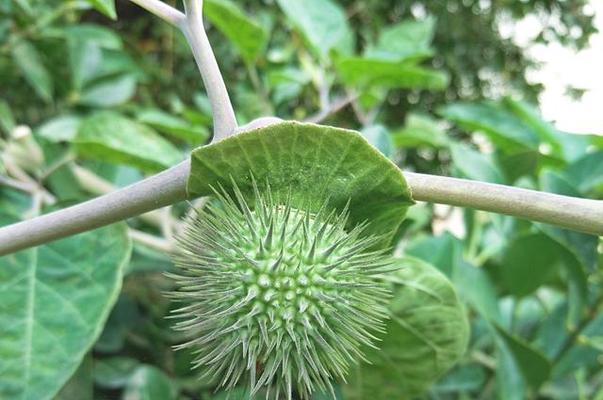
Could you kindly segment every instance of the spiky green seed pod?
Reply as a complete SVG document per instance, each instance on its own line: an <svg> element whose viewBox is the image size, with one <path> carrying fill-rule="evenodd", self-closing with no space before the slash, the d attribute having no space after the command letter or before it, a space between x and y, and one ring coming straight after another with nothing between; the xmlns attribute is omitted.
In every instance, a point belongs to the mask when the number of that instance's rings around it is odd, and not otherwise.
<svg viewBox="0 0 603 400"><path fill-rule="evenodd" d="M379 276L392 269L392 262L385 252L371 250L379 238L363 235L364 225L346 230L347 212L328 211L326 205L315 213L290 207L290 201L274 201L270 193L260 194L256 186L254 207L247 203L236 187L233 198L223 192L216 193L217 201L190 218L178 240L179 250L175 260L179 273L172 275L177 285L173 297L186 303L175 313L181 320L175 328L189 333L190 340L178 347L195 349L195 366L204 368L206 376L215 378L220 386L231 388L243 382L249 385L252 395L265 390L267 397L291 399L294 392L302 399L307 399L315 389L333 394L332 380L344 379L350 364L363 358L361 345L374 346L375 334L383 330L386 316L385 304L389 297L388 288Z"/></svg>

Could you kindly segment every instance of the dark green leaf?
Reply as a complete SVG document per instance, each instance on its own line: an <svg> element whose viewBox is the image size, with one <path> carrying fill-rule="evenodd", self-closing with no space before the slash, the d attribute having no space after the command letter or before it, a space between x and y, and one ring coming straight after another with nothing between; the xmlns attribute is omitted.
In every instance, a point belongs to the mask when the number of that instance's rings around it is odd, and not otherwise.
<svg viewBox="0 0 603 400"><path fill-rule="evenodd" d="M138 361L134 359L125 357L113 357L94 361L94 380L95 384L103 388L116 389L124 387L129 381L131 376L139 365Z"/></svg>
<svg viewBox="0 0 603 400"><path fill-rule="evenodd" d="M124 399L154 400L175 400L177 397L177 391L174 385L169 378L160 370L154 366L146 365L138 367L131 375L124 392Z"/></svg>
<svg viewBox="0 0 603 400"><path fill-rule="evenodd" d="M115 6L115 0L85 0L89 3L100 12L104 14L110 18L115 20L117 17Z"/></svg>

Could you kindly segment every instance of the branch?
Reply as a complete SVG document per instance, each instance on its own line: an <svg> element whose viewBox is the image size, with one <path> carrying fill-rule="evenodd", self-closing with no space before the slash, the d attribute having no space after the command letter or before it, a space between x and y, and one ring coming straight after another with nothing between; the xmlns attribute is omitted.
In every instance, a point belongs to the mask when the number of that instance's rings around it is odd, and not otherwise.
<svg viewBox="0 0 603 400"><path fill-rule="evenodd" d="M0 228L0 256L16 251L41 244L120 221L186 199L186 183L190 168L190 161L187 160L170 169L127 187L80 204L15 224Z"/></svg>
<svg viewBox="0 0 603 400"><path fill-rule="evenodd" d="M181 27L184 22L186 18L184 14L176 9L166 4L159 0L129 0L131 1L172 25L177 27Z"/></svg>
<svg viewBox="0 0 603 400"><path fill-rule="evenodd" d="M191 162L185 161L171 169L130 186L81 204L9 226L0 229L0 256L26 248L99 227L128 218L186 199L186 184ZM603 236L603 201L583 199L469 180L405 172L405 176L416 200L447 204L506 214L512 216L550 224L591 234Z"/></svg>
<svg viewBox="0 0 603 400"><path fill-rule="evenodd" d="M203 24L203 0L184 0L185 14L158 0L130 0L170 23L180 28L187 39L200 72L212 107L214 134L212 141L218 141L231 135L237 130L237 123L234 111L221 73Z"/></svg>
<svg viewBox="0 0 603 400"><path fill-rule="evenodd" d="M415 200L446 204L499 213L530 220L554 225L573 230L596 235L603 236L603 201L584 199L476 181L439 176L405 172L405 176Z"/></svg>

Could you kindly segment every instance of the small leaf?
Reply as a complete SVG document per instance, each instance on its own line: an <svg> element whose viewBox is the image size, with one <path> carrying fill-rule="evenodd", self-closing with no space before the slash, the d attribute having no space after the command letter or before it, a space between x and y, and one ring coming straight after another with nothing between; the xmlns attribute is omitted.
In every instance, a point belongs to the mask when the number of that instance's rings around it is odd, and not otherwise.
<svg viewBox="0 0 603 400"><path fill-rule="evenodd" d="M205 127L197 125L194 125L183 119L157 109L146 109L137 113L137 120L160 131L178 138L186 140L194 144L201 144L208 138L209 133Z"/></svg>
<svg viewBox="0 0 603 400"><path fill-rule="evenodd" d="M587 194L592 191L596 191L603 195L603 151L599 151L593 153L587 154L570 165L565 172L568 180L577 187L580 192Z"/></svg>
<svg viewBox="0 0 603 400"><path fill-rule="evenodd" d="M47 140L56 143L66 141L70 141L74 139L81 123L81 118L74 115L67 114L65 115L57 116L45 122L36 129L36 133Z"/></svg>
<svg viewBox="0 0 603 400"><path fill-rule="evenodd" d="M335 2L331 0L277 0L277 3L293 24L303 35L313 49L321 58L325 58L328 54L330 50L334 49L343 54L350 54L353 49L353 38L354 36L348 23L347 17L343 9Z"/></svg>
<svg viewBox="0 0 603 400"><path fill-rule="evenodd" d="M419 260L413 259L404 259L399 261L402 268L391 277L394 291L390 306L390 321L378 350L370 349L366 355L371 364L364 363L352 372L348 385L343 387L347 399L397 399L410 398L425 391L453 365L458 361L466 349L469 337L469 327L465 310L459 301L452 285L445 276L433 267Z"/></svg>
<svg viewBox="0 0 603 400"><path fill-rule="evenodd" d="M104 111L96 113L84 120L74 141L77 151L81 156L108 162L128 164L151 172L160 170L174 165L182 159L180 151L150 128L133 121L115 112Z"/></svg>
<svg viewBox="0 0 603 400"><path fill-rule="evenodd" d="M115 6L115 0L85 0L89 3L96 9L111 19L116 20L117 16Z"/></svg>
<svg viewBox="0 0 603 400"><path fill-rule="evenodd" d="M435 26L435 18L430 17L423 20L417 21L403 21L397 24L388 26L383 29L380 34L376 45L369 47L364 55L368 58L383 59L387 60L404 61L412 60L417 61L433 55L433 50L429 47L433 38Z"/></svg>
<svg viewBox="0 0 603 400"><path fill-rule="evenodd" d="M268 38L267 33L263 27L244 13L237 4L227 0L206 0L204 4L204 15L226 36L231 40L247 63L253 63L262 53L267 44Z"/></svg>
<svg viewBox="0 0 603 400"><path fill-rule="evenodd" d="M440 148L448 146L449 140L445 131L436 120L426 115L411 113L407 116L405 125L403 128L393 133L393 140L396 146L404 148L423 147L427 147Z"/></svg>
<svg viewBox="0 0 603 400"><path fill-rule="evenodd" d="M129 74L107 78L93 84L85 88L80 95L77 101L81 104L94 107L110 107L122 104L128 101L134 95L136 88L136 78Z"/></svg>
<svg viewBox="0 0 603 400"><path fill-rule="evenodd" d="M177 395L176 389L169 378L160 370L154 366L144 365L137 368L130 377L124 392L124 399L130 399L153 400L175 400Z"/></svg>
<svg viewBox="0 0 603 400"><path fill-rule="evenodd" d="M448 85L449 78L446 73L403 62L392 61L359 57L339 57L336 61L336 68L342 79L347 85L374 86L388 88L416 88L436 90L444 90Z"/></svg>
<svg viewBox="0 0 603 400"><path fill-rule="evenodd" d="M115 224L110 226L37 247L0 258L0 285L2 289L0 297L0 325L4 328L0 340L0 358L2 362L2 373L0 379L0 397L8 399L26 399L36 400L51 399L76 370L83 358L99 335L120 290L123 268L130 258L131 244L124 224ZM1 217L2 225L13 222L11 218Z"/></svg>
<svg viewBox="0 0 603 400"><path fill-rule="evenodd" d="M372 125L364 128L361 132L364 137L387 158L392 158L394 152L394 148L391 136L389 132L385 126L381 125Z"/></svg>
<svg viewBox="0 0 603 400"><path fill-rule="evenodd" d="M25 78L29 84L40 98L47 102L51 102L53 94L53 81L50 74L44 65L38 50L29 42L24 40L20 40L12 47L12 56L15 62L19 67Z"/></svg>
<svg viewBox="0 0 603 400"><path fill-rule="evenodd" d="M139 365L138 361L134 359L125 357L112 357L104 359L95 360L94 365L94 380L95 384L103 388L112 389L118 389L124 387L129 381L131 376Z"/></svg>
<svg viewBox="0 0 603 400"><path fill-rule="evenodd" d="M462 143L456 143L451 146L451 153L454 163L455 168L460 172L462 176L471 179L494 183L503 183L504 179L501 171L489 155L477 151Z"/></svg>

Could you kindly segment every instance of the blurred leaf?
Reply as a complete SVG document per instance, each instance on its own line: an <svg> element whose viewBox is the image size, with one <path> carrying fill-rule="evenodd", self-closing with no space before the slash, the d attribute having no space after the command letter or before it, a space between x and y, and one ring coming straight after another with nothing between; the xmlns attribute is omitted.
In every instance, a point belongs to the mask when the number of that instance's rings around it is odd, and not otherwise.
<svg viewBox="0 0 603 400"><path fill-rule="evenodd" d="M52 118L44 123L35 130L36 134L51 142L55 143L67 141L72 141L76 136L82 120L79 116L69 114L65 114Z"/></svg>
<svg viewBox="0 0 603 400"><path fill-rule="evenodd" d="M74 40L84 42L92 42L102 49L119 50L123 50L123 42L119 34L105 26L88 23L80 23L76 25L71 25L61 28L66 40Z"/></svg>
<svg viewBox="0 0 603 400"><path fill-rule="evenodd" d="M448 76L446 73L403 62L390 61L377 59L372 59L360 57L340 57L336 59L336 68L342 79L347 85L374 86L389 88L418 88L434 90L444 90L448 84Z"/></svg>
<svg viewBox="0 0 603 400"><path fill-rule="evenodd" d="M123 349L128 331L141 322L141 317L136 303L127 295L122 292L112 310L101 334L94 346L94 351L101 353L116 353Z"/></svg>
<svg viewBox="0 0 603 400"><path fill-rule="evenodd" d="M203 144L210 134L204 126L194 125L183 119L157 109L144 109L136 114L138 121L148 125L160 131L173 136L177 138L182 139L197 145Z"/></svg>
<svg viewBox="0 0 603 400"><path fill-rule="evenodd" d="M400 61L407 60L419 60L433 55L433 51L430 47L435 28L435 18L429 17L419 21L404 21L397 24L385 27L380 33L376 45L369 47L364 55L368 58Z"/></svg>
<svg viewBox="0 0 603 400"><path fill-rule="evenodd" d="M52 400L93 400L93 381L92 377L93 365L92 356L88 353L84 358L74 375L70 378L60 391Z"/></svg>
<svg viewBox="0 0 603 400"><path fill-rule="evenodd" d="M516 182L520 177L534 175L538 167L540 155L536 150L527 150L514 153L508 153L498 152L496 155L496 160L502 172L503 172L507 182L511 183Z"/></svg>
<svg viewBox="0 0 603 400"><path fill-rule="evenodd" d="M437 268L447 276L452 277L455 268L462 258L462 241L451 234L447 232L439 236L434 236L418 237L409 242L405 250L405 254L422 259Z"/></svg>
<svg viewBox="0 0 603 400"><path fill-rule="evenodd" d="M80 91L85 83L91 80L95 75L99 68L102 61L102 52L100 47L96 42L77 37L68 41L70 59L71 73L73 83L73 87L76 91Z"/></svg>
<svg viewBox="0 0 603 400"><path fill-rule="evenodd" d="M9 135L16 125L15 119L11 109L7 101L0 99L0 129L7 135Z"/></svg>
<svg viewBox="0 0 603 400"><path fill-rule="evenodd" d="M155 367L148 365L143 365L138 367L130 377L124 392L124 399L151 400L175 400L177 397L177 390L169 378L162 371Z"/></svg>
<svg viewBox="0 0 603 400"><path fill-rule="evenodd" d="M580 192L587 194L597 189L600 195L603 196L603 151L599 151L597 152L585 155L570 165L565 172L566 177L573 185L577 187Z"/></svg>
<svg viewBox="0 0 603 400"><path fill-rule="evenodd" d="M498 323L502 323L502 317L498 303L496 290L488 274L481 268L475 267L462 259L454 268L452 279L461 297L466 301L488 321Z"/></svg>
<svg viewBox="0 0 603 400"><path fill-rule="evenodd" d="M132 75L127 74L119 76L107 78L87 86L81 93L78 99L78 103L93 107L110 107L122 104L131 99L135 92L136 86L136 78Z"/></svg>
<svg viewBox="0 0 603 400"><path fill-rule="evenodd" d="M504 341L507 348L512 354L523 376L530 387L537 389L547 380L551 373L551 362L540 352L518 338L510 334L504 329L497 327L497 331L501 339Z"/></svg>
<svg viewBox="0 0 603 400"><path fill-rule="evenodd" d="M448 146L449 142L446 131L439 126L436 120L426 115L418 114L410 112L406 118L405 126L401 129L394 132L392 136L396 147L407 148L426 146L427 147L439 148Z"/></svg>
<svg viewBox="0 0 603 400"><path fill-rule="evenodd" d="M529 149L538 149L539 139L537 135L526 125L520 120L497 104L492 102L484 102L482 103L456 103L440 108L439 112L442 116L456 123L461 127L469 131L478 131L483 133L489 137L492 142L502 150L507 151L513 151Z"/></svg>
<svg viewBox="0 0 603 400"><path fill-rule="evenodd" d="M44 65L41 57L37 50L30 42L23 40L19 40L12 48L12 55L13 59L18 66L29 84L40 98L47 102L52 102L54 87L52 76Z"/></svg>
<svg viewBox="0 0 603 400"><path fill-rule="evenodd" d="M95 384L103 388L116 389L124 387L129 381L131 376L140 363L134 359L126 357L110 357L112 358L98 359L94 361L94 380Z"/></svg>
<svg viewBox="0 0 603 400"><path fill-rule="evenodd" d="M268 41L268 36L266 31L260 24L253 20L242 11L236 3L226 0L206 0L204 4L204 14L228 39L232 41L239 51L246 62L250 64L254 62L261 54L264 50Z"/></svg>
<svg viewBox="0 0 603 400"><path fill-rule="evenodd" d="M504 179L502 174L498 167L494 162L489 155L481 153L462 143L455 143L451 145L451 153L455 168L460 172L462 176L470 179L494 183L504 183Z"/></svg>
<svg viewBox="0 0 603 400"><path fill-rule="evenodd" d="M500 274L501 282L510 293L516 296L525 296L532 293L556 274L560 263L561 255L559 244L543 234L538 233L534 234L526 234L513 237L507 246L503 251L503 257L500 270Z"/></svg>
<svg viewBox="0 0 603 400"><path fill-rule="evenodd" d="M433 387L432 391L436 393L453 393L471 391L478 391L486 380L486 375L483 368L476 365L462 365L454 369L437 383Z"/></svg>
<svg viewBox="0 0 603 400"><path fill-rule="evenodd" d="M347 16L339 4L331 0L276 0L279 6L293 24L303 35L309 44L318 55L322 58L326 57L330 50L334 49L343 54L350 54L353 49L353 34L348 24Z"/></svg>
<svg viewBox="0 0 603 400"><path fill-rule="evenodd" d="M394 153L394 148L391 136L389 132L385 126L381 125L372 125L364 128L361 132L364 137L376 148L385 156L391 159Z"/></svg>
<svg viewBox="0 0 603 400"><path fill-rule="evenodd" d="M117 17L115 6L115 0L84 0L89 3L96 9L110 18L114 20L118 18Z"/></svg>
<svg viewBox="0 0 603 400"><path fill-rule="evenodd" d="M223 391L211 396L211 400L249 400L250 398L249 391L244 388L235 388L228 391Z"/></svg>
<svg viewBox="0 0 603 400"><path fill-rule="evenodd" d="M464 307L460 304L453 286L443 274L433 267L417 259L401 259L400 263L401 269L391 276L393 287L393 296L389 307L391 320L387 323L387 332L380 344L380 350L368 349L365 354L371 364L363 363L353 370L348 385L344 386L345 398L350 400L374 398L379 399L396 399L409 398L423 392L455 363L465 351L469 337L469 328Z"/></svg>
<svg viewBox="0 0 603 400"><path fill-rule="evenodd" d="M600 352L595 350L590 346L584 343L577 342L567 350L554 366L553 373L554 377L559 377L574 373L579 368L594 368L600 371L601 365ZM599 314L593 320L588 323L581 333L584 337L594 337L603 336L603 315Z"/></svg>
<svg viewBox="0 0 603 400"><path fill-rule="evenodd" d="M3 362L3 371L0 380L0 397L39 400L52 398L74 372L98 336L120 289L123 267L129 260L131 245L124 223L109 226L0 258L0 282L3 287L0 304L3 333L0 337L0 351ZM14 221L3 216L2 225Z"/></svg>
<svg viewBox="0 0 603 400"><path fill-rule="evenodd" d="M129 164L147 171L154 172L172 166L184 158L180 151L150 128L133 121L115 112L104 111L96 113L84 120L74 141L78 153L83 156L108 162Z"/></svg>

